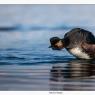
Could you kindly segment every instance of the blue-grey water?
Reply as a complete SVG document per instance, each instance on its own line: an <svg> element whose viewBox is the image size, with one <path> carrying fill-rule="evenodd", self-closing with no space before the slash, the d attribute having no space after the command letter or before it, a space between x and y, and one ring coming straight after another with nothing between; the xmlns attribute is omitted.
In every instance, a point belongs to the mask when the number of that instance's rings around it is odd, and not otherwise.
<svg viewBox="0 0 95 95"><path fill-rule="evenodd" d="M69 31L73 28L78 27L86 29L94 33L95 35L95 5L0 5L0 10L1 8L0 15L0 90L23 90L28 91L26 90L35 91L47 91L54 90L60 91L73 90L77 90L81 91L86 90L88 91L95 90L95 61L93 60L79 60L74 57L68 53L65 49L61 51L54 51L49 48L50 42L49 44L49 39L54 36L58 36L63 39L65 33Z"/></svg>

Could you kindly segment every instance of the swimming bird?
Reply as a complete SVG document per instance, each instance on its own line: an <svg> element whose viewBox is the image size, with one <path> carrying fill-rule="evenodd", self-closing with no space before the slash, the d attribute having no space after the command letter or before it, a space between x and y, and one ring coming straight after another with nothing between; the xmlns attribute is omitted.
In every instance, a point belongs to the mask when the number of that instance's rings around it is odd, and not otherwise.
<svg viewBox="0 0 95 95"><path fill-rule="evenodd" d="M63 37L62 39L58 37L54 37L50 38L50 44L52 45L48 48L52 48L54 50L61 50L65 48L66 48L67 51L74 56L78 58L87 59L95 59L95 37L90 31L80 28L75 28L71 30L64 35L64 39Z"/></svg>

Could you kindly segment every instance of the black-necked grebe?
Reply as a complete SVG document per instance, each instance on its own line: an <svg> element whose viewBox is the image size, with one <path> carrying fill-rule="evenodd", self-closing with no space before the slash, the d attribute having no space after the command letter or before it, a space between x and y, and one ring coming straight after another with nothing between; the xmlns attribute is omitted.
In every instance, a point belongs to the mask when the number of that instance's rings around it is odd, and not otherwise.
<svg viewBox="0 0 95 95"><path fill-rule="evenodd" d="M51 45L50 47L55 50L60 50L64 48L66 48L68 52L77 57L77 58L88 59L94 59L95 57L95 39L94 35L90 32L86 30L79 28L75 28L65 34L63 39L61 39L58 37L52 37L50 40Z"/></svg>

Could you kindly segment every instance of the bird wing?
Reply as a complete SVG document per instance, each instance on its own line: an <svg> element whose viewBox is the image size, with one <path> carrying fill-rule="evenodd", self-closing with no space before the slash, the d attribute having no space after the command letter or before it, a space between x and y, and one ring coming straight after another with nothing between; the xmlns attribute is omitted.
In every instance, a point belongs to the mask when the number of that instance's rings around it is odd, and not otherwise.
<svg viewBox="0 0 95 95"><path fill-rule="evenodd" d="M88 54L95 55L95 44L90 44L84 43L80 46L82 46L83 50L84 51L88 53Z"/></svg>

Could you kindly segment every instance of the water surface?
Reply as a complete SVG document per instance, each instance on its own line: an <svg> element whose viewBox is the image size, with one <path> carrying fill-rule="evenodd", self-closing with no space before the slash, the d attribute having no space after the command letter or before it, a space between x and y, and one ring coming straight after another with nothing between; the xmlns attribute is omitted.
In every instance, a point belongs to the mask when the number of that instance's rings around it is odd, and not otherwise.
<svg viewBox="0 0 95 95"><path fill-rule="evenodd" d="M49 44L49 39L54 36L58 36L63 39L65 33L69 31L73 28L79 27L82 28L86 29L94 33L95 35L95 11L95 5L0 5L0 10L1 8L0 15L0 90L14 90L39 91L37 90L44 91L56 90L59 91L73 90L73 91L77 90L81 91L85 90L90 91L95 90L95 61L93 60L79 60L74 57L68 53L65 49L61 51L54 51L49 48L50 42Z"/></svg>

